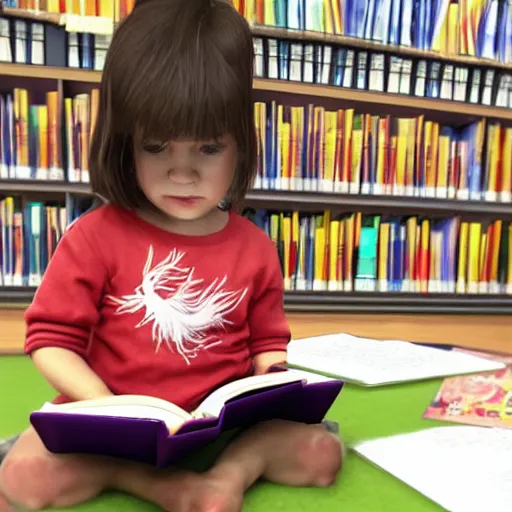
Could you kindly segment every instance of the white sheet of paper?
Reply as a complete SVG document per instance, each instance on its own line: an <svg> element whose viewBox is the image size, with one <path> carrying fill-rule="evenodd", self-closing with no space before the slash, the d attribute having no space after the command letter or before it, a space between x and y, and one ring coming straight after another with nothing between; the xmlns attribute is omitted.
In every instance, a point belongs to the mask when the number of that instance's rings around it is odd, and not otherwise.
<svg viewBox="0 0 512 512"><path fill-rule="evenodd" d="M356 337L348 334L333 334L312 338L293 340L289 343L287 361L292 366L296 366L312 371L328 374L365 385L372 386L437 377L495 370L505 366L502 362L494 361L461 352L437 349L403 341L380 341Z"/></svg>
<svg viewBox="0 0 512 512"><path fill-rule="evenodd" d="M363 457L383 469L451 512L510 512L512 508L512 430L504 429L467 426L448 426L427 429L422 431L366 441L356 445L352 448Z"/></svg>

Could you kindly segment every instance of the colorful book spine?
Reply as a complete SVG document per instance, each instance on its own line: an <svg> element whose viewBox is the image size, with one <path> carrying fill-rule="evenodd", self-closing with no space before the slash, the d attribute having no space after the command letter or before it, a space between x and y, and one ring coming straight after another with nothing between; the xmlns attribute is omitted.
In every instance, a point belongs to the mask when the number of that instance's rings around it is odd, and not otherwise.
<svg viewBox="0 0 512 512"><path fill-rule="evenodd" d="M464 221L457 217L445 219L431 219L414 216L408 217L391 217L354 213L335 216L329 211L318 214L246 210L246 215L272 237L278 251L282 266L285 290L337 292L392 292L434 294L473 294L496 295L512 293L512 224L497 220L488 224Z"/></svg>
<svg viewBox="0 0 512 512"><path fill-rule="evenodd" d="M71 221L78 216L88 207L89 201L82 204L72 199L68 207L47 204L37 201L25 201L18 197L9 196L0 200L0 286L38 286L60 239Z"/></svg>
<svg viewBox="0 0 512 512"><path fill-rule="evenodd" d="M330 111L323 107L314 105L298 106L281 105L256 102L254 108L259 154L255 189L305 191L331 193L367 194L471 200L480 200L509 203L512 195L512 129L497 122L488 123L483 119L460 129L425 120L422 116L407 118L382 117L356 113L353 109Z"/></svg>

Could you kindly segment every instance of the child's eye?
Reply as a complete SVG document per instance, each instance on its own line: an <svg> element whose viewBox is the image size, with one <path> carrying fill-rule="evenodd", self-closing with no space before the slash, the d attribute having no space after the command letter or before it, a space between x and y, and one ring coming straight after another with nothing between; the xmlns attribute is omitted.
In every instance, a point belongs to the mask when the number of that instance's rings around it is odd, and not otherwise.
<svg viewBox="0 0 512 512"><path fill-rule="evenodd" d="M168 148L168 144L166 143L152 142L146 142L142 144L142 149L146 152L152 154L157 154L161 153L167 149Z"/></svg>
<svg viewBox="0 0 512 512"><path fill-rule="evenodd" d="M222 146L218 144L208 144L201 146L201 147L200 151L206 155L216 155L222 152Z"/></svg>

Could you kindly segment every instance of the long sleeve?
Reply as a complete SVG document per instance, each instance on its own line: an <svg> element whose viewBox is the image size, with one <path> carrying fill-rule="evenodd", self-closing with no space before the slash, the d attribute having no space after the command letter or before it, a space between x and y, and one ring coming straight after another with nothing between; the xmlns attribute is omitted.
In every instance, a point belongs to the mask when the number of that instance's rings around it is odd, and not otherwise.
<svg viewBox="0 0 512 512"><path fill-rule="evenodd" d="M277 252L274 246L270 243L267 250L260 256L265 263L264 267L255 286L255 290L249 308L250 345L250 349L253 356L262 352L277 351L285 351L290 339L290 331L284 310L284 294L283 279Z"/></svg>
<svg viewBox="0 0 512 512"><path fill-rule="evenodd" d="M99 319L98 309L108 275L106 267L98 255L98 250L91 245L78 222L71 226L61 239L50 262L32 303L25 313L25 319L27 326L25 352L29 354L37 349L45 347L57 347L71 350L84 357L86 356L91 330Z"/></svg>

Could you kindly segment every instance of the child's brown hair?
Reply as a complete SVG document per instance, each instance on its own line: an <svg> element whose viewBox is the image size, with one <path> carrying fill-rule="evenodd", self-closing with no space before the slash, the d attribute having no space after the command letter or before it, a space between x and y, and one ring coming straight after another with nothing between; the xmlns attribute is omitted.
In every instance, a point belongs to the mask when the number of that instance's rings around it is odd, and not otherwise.
<svg viewBox="0 0 512 512"><path fill-rule="evenodd" d="M142 131L142 138L164 142L181 137L190 137L198 140L211 139L230 133L236 140L238 152L237 168L228 198L236 207L252 184L256 165L256 139L253 114L252 88L253 54L252 36L247 22L227 0L138 0L133 11L117 28L108 52L101 84L99 112L92 139L89 165L93 191L110 202L129 209L147 206L147 200L137 184L133 149L136 132Z"/></svg>

